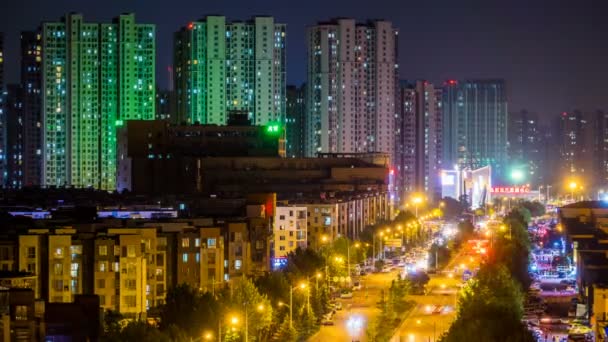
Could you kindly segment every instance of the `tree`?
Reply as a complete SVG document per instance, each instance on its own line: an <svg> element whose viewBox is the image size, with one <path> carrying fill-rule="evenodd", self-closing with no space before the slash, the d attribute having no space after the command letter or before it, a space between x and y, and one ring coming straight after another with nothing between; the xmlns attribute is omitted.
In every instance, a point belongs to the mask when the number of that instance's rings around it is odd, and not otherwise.
<svg viewBox="0 0 608 342"><path fill-rule="evenodd" d="M240 316L241 332L245 329L243 320L247 319L248 323L248 334L250 340L261 340L261 336L267 332L272 322L273 310L270 301L267 296L259 293L252 281L247 278L241 278L233 284L232 294L228 301L229 312L235 313L237 317Z"/></svg>
<svg viewBox="0 0 608 342"><path fill-rule="evenodd" d="M291 325L289 320L283 320L281 324L280 325L278 333L278 340L281 341L289 342L293 342L297 340L297 332L295 328Z"/></svg>
<svg viewBox="0 0 608 342"><path fill-rule="evenodd" d="M103 332L103 336L110 339L117 338L119 335L123 327L122 327L121 323L123 319L123 315L116 311L109 310L104 312L103 321L104 321Z"/></svg>
<svg viewBox="0 0 608 342"><path fill-rule="evenodd" d="M443 213L445 218L450 218L459 217L465 210L466 212L466 206L462 206L464 205L459 201L453 198L449 197L445 197L442 199L443 205Z"/></svg>
<svg viewBox="0 0 608 342"><path fill-rule="evenodd" d="M310 336L315 333L318 329L317 321L312 309L306 305L303 305L299 311L297 323L297 328L298 334L300 339L304 339Z"/></svg>
<svg viewBox="0 0 608 342"><path fill-rule="evenodd" d="M533 342L532 336L521 322L523 311L523 295L517 283L512 278L507 268L501 264L489 264L483 266L476 278L471 280L461 293L459 300L459 306L457 317L446 334L440 338L442 342L463 341L472 340L506 342L510 341Z"/></svg>
<svg viewBox="0 0 608 342"><path fill-rule="evenodd" d="M105 341L137 342L143 341L150 342L172 342L173 340L168 336L164 334L158 329L149 325L143 321L132 321L126 325L118 335L116 340L111 340L109 339Z"/></svg>
<svg viewBox="0 0 608 342"><path fill-rule="evenodd" d="M209 330L214 331L217 327L220 310L220 306L216 299L208 292L202 293L186 284L181 284L168 291L165 304L160 308L161 328L165 330L172 325L183 331L190 337L199 337L203 331Z"/></svg>
<svg viewBox="0 0 608 342"><path fill-rule="evenodd" d="M288 254L288 260L285 272L289 274L291 279L295 279L305 277L309 277L313 275L324 266L325 262L324 258L321 255L310 248L304 249L298 247L295 251Z"/></svg>

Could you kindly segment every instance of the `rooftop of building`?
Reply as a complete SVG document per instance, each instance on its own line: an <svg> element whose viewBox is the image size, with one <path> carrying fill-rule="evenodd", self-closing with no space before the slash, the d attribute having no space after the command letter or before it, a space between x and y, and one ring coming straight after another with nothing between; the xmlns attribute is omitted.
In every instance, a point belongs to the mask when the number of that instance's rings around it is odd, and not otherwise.
<svg viewBox="0 0 608 342"><path fill-rule="evenodd" d="M608 209L608 202L604 201L579 201L581 202L577 202L566 205L560 208L573 209Z"/></svg>

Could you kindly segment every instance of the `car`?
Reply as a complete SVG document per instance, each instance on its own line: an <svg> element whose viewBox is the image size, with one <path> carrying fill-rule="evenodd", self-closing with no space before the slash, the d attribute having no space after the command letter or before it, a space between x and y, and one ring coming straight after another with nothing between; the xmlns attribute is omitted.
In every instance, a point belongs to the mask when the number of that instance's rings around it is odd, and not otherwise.
<svg viewBox="0 0 608 342"><path fill-rule="evenodd" d="M362 286L360 282L358 281L356 282L354 282L353 285L352 290L354 291L358 291L362 289Z"/></svg>
<svg viewBox="0 0 608 342"><path fill-rule="evenodd" d="M353 298L353 292L345 289L340 292L340 298L344 299L348 299Z"/></svg>
<svg viewBox="0 0 608 342"><path fill-rule="evenodd" d="M443 306L439 305L437 306L436 306L434 310L433 309L432 314L441 314L443 310Z"/></svg>
<svg viewBox="0 0 608 342"><path fill-rule="evenodd" d="M321 325L328 326L333 326L334 324L333 318L329 317L324 317L321 321Z"/></svg>
<svg viewBox="0 0 608 342"><path fill-rule="evenodd" d="M572 286L576 285L576 280L572 279L564 279L560 281L560 284L568 285Z"/></svg>
<svg viewBox="0 0 608 342"><path fill-rule="evenodd" d="M365 276L367 274L365 270L361 270L359 274L361 276Z"/></svg>
<svg viewBox="0 0 608 342"><path fill-rule="evenodd" d="M381 271L383 273L387 273L391 272L391 267L388 266L384 266Z"/></svg>

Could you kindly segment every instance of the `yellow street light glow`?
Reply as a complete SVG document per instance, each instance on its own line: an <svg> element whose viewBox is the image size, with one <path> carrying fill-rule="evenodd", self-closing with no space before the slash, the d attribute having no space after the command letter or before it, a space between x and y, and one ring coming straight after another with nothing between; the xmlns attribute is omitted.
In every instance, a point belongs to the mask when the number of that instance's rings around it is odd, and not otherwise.
<svg viewBox="0 0 608 342"><path fill-rule="evenodd" d="M419 318L416 322L417 325L418 323L418 325L422 323L420 319Z"/></svg>
<svg viewBox="0 0 608 342"><path fill-rule="evenodd" d="M569 184L570 189L574 190L575 189L577 188L578 184L576 182L572 181Z"/></svg>
<svg viewBox="0 0 608 342"><path fill-rule="evenodd" d="M318 272L317 271L316 276L317 278L321 278L322 276L322 274Z"/></svg>
<svg viewBox="0 0 608 342"><path fill-rule="evenodd" d="M322 243L323 242L327 242L328 241L328 237L325 235L324 234L321 238Z"/></svg>
<svg viewBox="0 0 608 342"><path fill-rule="evenodd" d="M286 304L280 301L278 302L278 306L282 306Z"/></svg>
<svg viewBox="0 0 608 342"><path fill-rule="evenodd" d="M264 310L264 306L263 304L259 304L257 307L258 312L259 311L263 311Z"/></svg>
<svg viewBox="0 0 608 342"><path fill-rule="evenodd" d="M422 197L417 196L413 198L412 201L416 204L417 204L421 203L423 199L422 198Z"/></svg>
<svg viewBox="0 0 608 342"><path fill-rule="evenodd" d="M206 332L204 335L204 339L207 340L211 340L213 336L211 332Z"/></svg>
<svg viewBox="0 0 608 342"><path fill-rule="evenodd" d="M230 323L234 325L238 324L239 320L237 316L232 316L230 322L232 322Z"/></svg>
<svg viewBox="0 0 608 342"><path fill-rule="evenodd" d="M357 248L361 247L360 246L360 243L356 242L358 243L355 243L354 247Z"/></svg>
<svg viewBox="0 0 608 342"><path fill-rule="evenodd" d="M305 289L306 287L306 283L300 283L299 287L302 289Z"/></svg>
<svg viewBox="0 0 608 342"><path fill-rule="evenodd" d="M506 231L507 228L506 225L502 224L500 227L501 231Z"/></svg>

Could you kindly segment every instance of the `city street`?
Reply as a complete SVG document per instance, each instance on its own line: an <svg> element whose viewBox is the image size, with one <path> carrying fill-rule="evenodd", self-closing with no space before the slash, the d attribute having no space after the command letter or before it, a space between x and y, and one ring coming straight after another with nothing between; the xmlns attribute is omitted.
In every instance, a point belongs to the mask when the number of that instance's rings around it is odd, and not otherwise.
<svg viewBox="0 0 608 342"><path fill-rule="evenodd" d="M390 342L423 342L436 341L443 332L447 330L455 317L458 291L459 291L459 286L462 282L462 270L466 269L473 270L479 267L479 258L468 256L461 252L451 260L443 273L435 275L431 275L431 279L427 287L430 291L429 294L421 296L409 296L412 300L416 301L417 305L409 314L403 322ZM458 269L458 273L450 273L456 269Z"/></svg>
<svg viewBox="0 0 608 342"><path fill-rule="evenodd" d="M380 313L380 309L377 308L377 303L381 301L382 291L384 288L385 294L392 280L396 278L398 272L394 271L389 273L377 273L369 274L361 278L363 289L359 291L353 291L353 299L336 299L342 303L343 309L335 313L333 326L321 326L320 331L309 339L309 341L323 342L328 341L366 341L365 332L370 321ZM358 328L347 325L347 321L352 318L361 319L361 324Z"/></svg>

